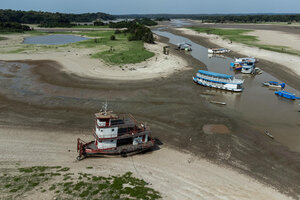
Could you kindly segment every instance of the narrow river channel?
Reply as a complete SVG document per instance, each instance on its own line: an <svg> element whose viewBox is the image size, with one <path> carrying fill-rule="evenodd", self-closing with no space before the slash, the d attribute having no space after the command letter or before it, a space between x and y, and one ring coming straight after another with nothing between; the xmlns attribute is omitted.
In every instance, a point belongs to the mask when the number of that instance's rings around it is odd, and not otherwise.
<svg viewBox="0 0 300 200"><path fill-rule="evenodd" d="M231 70L230 63L233 59L225 56L219 57L209 57L207 50L207 48L193 42L187 38L172 34L167 31L167 28L153 31L155 34L169 38L169 42L176 45L182 42L186 42L192 45L192 50L190 53L193 57L204 63L209 71L233 75L237 78L245 79L243 86L245 90L241 93L236 93L207 88L207 94L214 96L214 100L227 102L222 111L230 115L237 115L237 117L241 117L262 131L267 130L281 143L287 146L293 151L300 151L300 112L298 112L300 109L300 100L296 101L285 99L274 94L274 90L262 86L262 83L266 81L275 81L282 82L266 72L259 75L253 75L238 73ZM300 92L293 88L287 85L285 90L294 93L298 96L300 96ZM195 66L195 74L197 71L197 66ZM191 79L186 81L192 81L192 76Z"/></svg>

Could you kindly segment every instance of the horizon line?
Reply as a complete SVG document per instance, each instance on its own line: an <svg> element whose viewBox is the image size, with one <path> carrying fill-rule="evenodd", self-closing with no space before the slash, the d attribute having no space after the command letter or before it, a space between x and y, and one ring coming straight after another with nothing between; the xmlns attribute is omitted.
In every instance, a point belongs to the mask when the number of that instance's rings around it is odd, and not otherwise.
<svg viewBox="0 0 300 200"><path fill-rule="evenodd" d="M90 12L79 12L81 13L73 12L65 12L53 11L35 10L29 10L31 9L26 10L6 8L0 8L0 10L4 10L23 11L27 11L44 12L54 13L71 14L77 14L96 13L102 13L112 15L265 15L263 14L271 15L276 14L285 15L283 14L292 15L300 15L300 13L290 12L262 12L256 13L252 12L246 13L206 13L142 13L134 13L136 14L131 13L125 14L123 13L119 14L115 14L107 13L102 11Z"/></svg>

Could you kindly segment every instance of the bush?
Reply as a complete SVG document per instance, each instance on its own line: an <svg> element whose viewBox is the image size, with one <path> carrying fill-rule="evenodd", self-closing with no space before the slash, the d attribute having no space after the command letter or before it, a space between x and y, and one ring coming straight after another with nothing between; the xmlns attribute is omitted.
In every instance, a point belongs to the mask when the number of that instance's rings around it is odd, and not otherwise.
<svg viewBox="0 0 300 200"><path fill-rule="evenodd" d="M114 34L115 33L116 34L120 34L123 33L119 30L115 30Z"/></svg>
<svg viewBox="0 0 300 200"><path fill-rule="evenodd" d="M153 34L150 29L142 25L135 24L135 25L129 28L128 29L128 33L129 31L132 35L128 37L129 42L130 41L137 40L142 40L144 42L150 43L154 43L154 39Z"/></svg>
<svg viewBox="0 0 300 200"><path fill-rule="evenodd" d="M140 40L141 40L144 42L150 43L154 43L154 39L153 34L149 28L144 25L148 25L153 24L153 21L148 19L142 19L144 20L125 21L123 21L115 23L110 23L109 26L111 28L126 28L128 29L123 31L124 34L128 32L130 35L128 38L129 41Z"/></svg>
<svg viewBox="0 0 300 200"><path fill-rule="evenodd" d="M29 31L31 30L29 26L20 24L21 23L11 22L0 22L0 32L20 32Z"/></svg>
<svg viewBox="0 0 300 200"><path fill-rule="evenodd" d="M94 24L93 22L94 26L104 26L106 24L104 23L103 22L98 20L99 21L95 21Z"/></svg>
<svg viewBox="0 0 300 200"><path fill-rule="evenodd" d="M116 40L116 39L115 35L111 35L110 40Z"/></svg>
<svg viewBox="0 0 300 200"><path fill-rule="evenodd" d="M69 28L75 25L73 24L72 24L69 22L44 22L46 23L42 23L38 26L41 27L49 28L58 27L64 27Z"/></svg>

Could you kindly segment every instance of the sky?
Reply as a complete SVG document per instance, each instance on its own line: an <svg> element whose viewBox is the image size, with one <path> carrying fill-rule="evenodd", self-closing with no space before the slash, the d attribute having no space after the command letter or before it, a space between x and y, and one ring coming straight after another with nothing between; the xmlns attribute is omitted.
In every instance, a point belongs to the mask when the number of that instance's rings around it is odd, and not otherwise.
<svg viewBox="0 0 300 200"><path fill-rule="evenodd" d="M26 10L45 11L53 12L74 13L99 12L104 12L110 14L158 14L162 13L173 14L219 14L242 13L300 13L300 0L0 0L0 9Z"/></svg>

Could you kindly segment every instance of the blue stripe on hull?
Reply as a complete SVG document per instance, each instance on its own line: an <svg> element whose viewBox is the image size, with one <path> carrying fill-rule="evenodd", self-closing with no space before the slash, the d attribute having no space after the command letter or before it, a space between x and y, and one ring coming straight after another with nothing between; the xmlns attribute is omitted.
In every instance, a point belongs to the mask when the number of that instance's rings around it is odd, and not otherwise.
<svg viewBox="0 0 300 200"><path fill-rule="evenodd" d="M213 88L225 90L230 91L238 92L242 92L243 89L230 89L232 88L228 89L230 88L219 87L211 85L206 84L199 82L198 81L195 77L193 77L193 81L198 84L202 86L210 87Z"/></svg>

